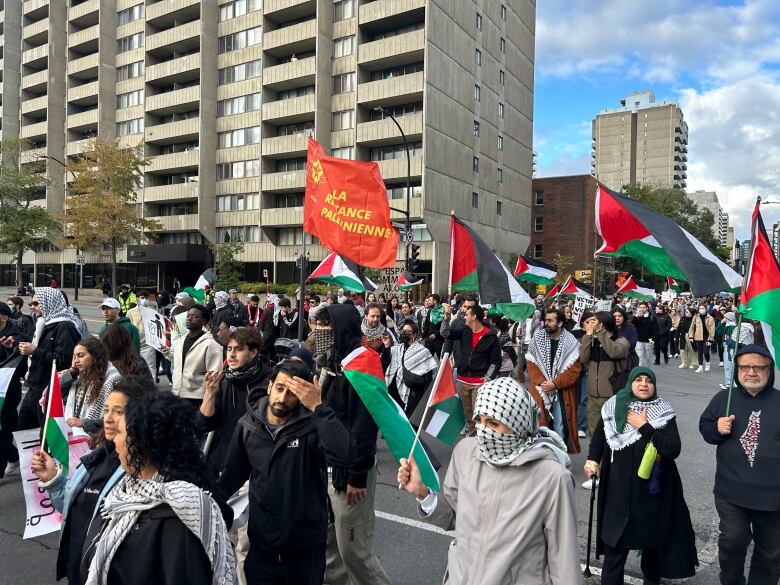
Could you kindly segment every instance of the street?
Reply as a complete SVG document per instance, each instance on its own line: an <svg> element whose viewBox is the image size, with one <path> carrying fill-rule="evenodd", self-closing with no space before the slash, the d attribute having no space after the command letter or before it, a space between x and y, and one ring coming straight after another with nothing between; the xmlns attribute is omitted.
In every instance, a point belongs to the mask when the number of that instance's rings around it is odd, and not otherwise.
<svg viewBox="0 0 780 585"><path fill-rule="evenodd" d="M718 367L716 358L711 372L695 375L691 369L679 370L679 360L671 360L669 364L655 367L658 378L658 394L671 402L675 409L683 446L681 455L677 462L696 534L700 565L697 576L685 581L674 581L695 584L717 583L717 516L714 509L712 490L715 466L715 448L703 442L698 431L698 418L723 379L723 369ZM419 522L413 497L398 490L395 482L396 465L384 443L380 441L378 460L378 483L376 493L377 519L375 549L392 582L410 585L427 585L441 582L446 564L446 553L452 537ZM11 585L34 585L53 582L58 536L52 535L33 540L21 540L25 518L23 497L18 474L0 481L0 565L3 569L2 582ZM588 511L590 492L581 488L585 452L572 457L572 468L577 494L579 540L584 564L588 527ZM76 305L93 332L100 327L99 297L83 297ZM638 556L631 554L626 566L629 583L642 583ZM437 456L445 463L448 459L448 447L437 443L433 446ZM169 388L166 380L161 379L160 389ZM582 447L587 452L588 439L581 439ZM4 299L14 291L3 290ZM598 577L594 576L588 583L598 583ZM591 562L592 567L599 567L601 562Z"/></svg>

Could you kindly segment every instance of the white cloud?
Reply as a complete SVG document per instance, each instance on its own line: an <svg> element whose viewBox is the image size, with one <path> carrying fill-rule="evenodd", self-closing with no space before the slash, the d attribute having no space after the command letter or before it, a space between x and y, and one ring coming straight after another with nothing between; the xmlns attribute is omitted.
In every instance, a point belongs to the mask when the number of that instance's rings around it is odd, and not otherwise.
<svg viewBox="0 0 780 585"><path fill-rule="evenodd" d="M541 177L554 177L586 174L590 173L591 165L591 157L589 153L584 154L564 154L556 158L547 164L538 164L536 176Z"/></svg>

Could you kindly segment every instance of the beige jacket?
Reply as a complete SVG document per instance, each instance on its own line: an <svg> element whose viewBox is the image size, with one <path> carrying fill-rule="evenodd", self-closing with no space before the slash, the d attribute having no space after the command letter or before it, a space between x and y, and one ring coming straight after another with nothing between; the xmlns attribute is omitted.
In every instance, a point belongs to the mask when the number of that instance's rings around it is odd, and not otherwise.
<svg viewBox="0 0 780 585"><path fill-rule="evenodd" d="M443 581L444 585L578 585L582 583L573 477L552 451L546 448L534 448L523 453L508 466L492 467L482 459L476 438L468 438L459 442L453 452L436 508L430 516L425 516L418 505L418 511L423 519L446 530L455 530L455 538L448 551L448 567ZM561 452L561 456L568 462L568 457Z"/></svg>
<svg viewBox="0 0 780 585"><path fill-rule="evenodd" d="M145 336L145 330L143 320L140 309L136 306L128 310L126 315L131 322L135 325L139 332L140 344L142 346L146 345Z"/></svg>
<svg viewBox="0 0 780 585"><path fill-rule="evenodd" d="M700 314L699 316L698 311L694 316L689 329L689 338L693 341L708 341L712 342L714 339L715 330L716 326L714 318L708 313L705 318L706 330L702 325Z"/></svg>
<svg viewBox="0 0 780 585"><path fill-rule="evenodd" d="M223 356L222 348L209 332L205 332L195 342L186 355L186 360L182 360L184 336L177 340L174 345L174 354L172 378L172 391L175 395L189 399L202 399L205 392L205 375L206 371L222 370Z"/></svg>
<svg viewBox="0 0 780 585"><path fill-rule="evenodd" d="M621 370L627 367L625 359L630 351L630 345L628 340L622 337L612 339L607 331L603 330L596 334L602 349L606 356L599 361L594 360L592 354L593 336L587 335L582 336L580 348L580 361L587 370L587 390L588 396L596 398L609 398L615 393L609 379L615 371L616 364Z"/></svg>

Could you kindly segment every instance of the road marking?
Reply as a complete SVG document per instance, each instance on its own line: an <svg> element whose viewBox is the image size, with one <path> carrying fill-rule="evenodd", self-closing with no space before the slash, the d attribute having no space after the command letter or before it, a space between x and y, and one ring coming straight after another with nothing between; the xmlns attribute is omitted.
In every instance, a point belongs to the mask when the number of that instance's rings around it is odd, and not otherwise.
<svg viewBox="0 0 780 585"><path fill-rule="evenodd" d="M624 583L632 585L642 585L643 579L638 578L625 575L624 578ZM601 575L602 573L601 568L597 567L591 566L591 573L594 575ZM583 570L585 569L585 565L581 563L581 569Z"/></svg>

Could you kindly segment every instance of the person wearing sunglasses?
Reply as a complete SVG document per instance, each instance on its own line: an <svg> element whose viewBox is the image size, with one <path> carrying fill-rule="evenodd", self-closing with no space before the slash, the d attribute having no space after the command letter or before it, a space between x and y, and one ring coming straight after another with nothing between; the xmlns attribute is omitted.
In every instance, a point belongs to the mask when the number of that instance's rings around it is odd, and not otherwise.
<svg viewBox="0 0 780 585"><path fill-rule="evenodd" d="M745 583L745 557L751 539L753 546L748 583L777 583L780 576L780 466L780 395L775 386L775 363L770 352L763 346L752 344L738 347L734 357L736 372L733 391L723 390L714 396L700 418L699 429L705 441L717 446L714 491L715 506L720 518L718 548L721 584Z"/></svg>

